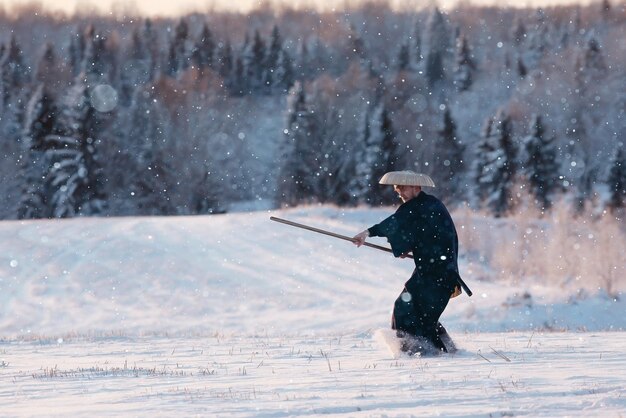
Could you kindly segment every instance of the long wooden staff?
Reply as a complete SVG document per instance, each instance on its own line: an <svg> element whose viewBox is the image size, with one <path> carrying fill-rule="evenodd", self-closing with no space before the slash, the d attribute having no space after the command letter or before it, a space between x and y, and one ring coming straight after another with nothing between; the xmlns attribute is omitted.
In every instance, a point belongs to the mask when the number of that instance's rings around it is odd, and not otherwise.
<svg viewBox="0 0 626 418"><path fill-rule="evenodd" d="M330 236L352 242L356 241L355 239L350 237L328 231L298 223L284 219L271 216L270 220L300 228L322 234ZM386 247L366 242L362 245L391 253L393 253L391 249ZM407 254L406 257L414 258L409 254Z"/></svg>
<svg viewBox="0 0 626 418"><path fill-rule="evenodd" d="M356 241L354 238L324 230L295 222L284 219L271 216L270 220L307 230L352 242ZM386 247L366 242L362 245L391 253L393 253L391 249ZM472 292L462 279L457 274L457 281L460 286L464 289L468 296L472 296ZM405 257L409 258L413 258L412 254L405 254Z"/></svg>

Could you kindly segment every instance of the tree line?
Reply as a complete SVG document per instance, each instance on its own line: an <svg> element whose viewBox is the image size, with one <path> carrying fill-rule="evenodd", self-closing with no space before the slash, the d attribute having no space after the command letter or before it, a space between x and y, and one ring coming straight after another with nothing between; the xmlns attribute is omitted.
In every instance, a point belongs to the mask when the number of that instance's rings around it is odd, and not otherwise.
<svg viewBox="0 0 626 418"><path fill-rule="evenodd" d="M495 216L505 216L525 199L547 212L556 198L567 197L579 211L591 204L619 210L624 205L626 177L624 154L626 77L621 69L626 54L618 41L626 35L624 5L599 4L541 9L519 9L461 6L445 14L437 8L395 11L382 1L339 12L314 12L294 9L258 10L247 15L227 13L195 14L176 19L100 18L39 16L27 37L23 18L0 15L6 40L0 44L0 132L3 154L0 170L5 204L0 208L3 219L60 218L84 215L155 215L221 213L240 201L265 201L276 207L312 203L381 205L396 200L389 190L375 185L385 171L408 168L429 173L438 185L437 194L452 204L464 202L490 210Z"/></svg>

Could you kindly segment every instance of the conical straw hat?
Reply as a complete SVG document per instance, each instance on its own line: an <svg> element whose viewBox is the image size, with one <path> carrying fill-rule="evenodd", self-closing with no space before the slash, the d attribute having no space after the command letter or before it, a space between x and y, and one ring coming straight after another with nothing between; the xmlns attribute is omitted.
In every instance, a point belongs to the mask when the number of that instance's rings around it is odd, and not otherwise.
<svg viewBox="0 0 626 418"><path fill-rule="evenodd" d="M380 184L391 185L425 186L432 187L436 187L433 181L428 175L406 170L408 171L397 171L389 172L383 175L379 182Z"/></svg>

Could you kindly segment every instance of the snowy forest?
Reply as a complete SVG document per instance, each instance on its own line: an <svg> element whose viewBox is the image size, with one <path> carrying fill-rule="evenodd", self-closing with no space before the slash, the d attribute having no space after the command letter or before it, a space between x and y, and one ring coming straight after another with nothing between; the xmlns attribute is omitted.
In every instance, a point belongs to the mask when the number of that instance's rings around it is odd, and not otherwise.
<svg viewBox="0 0 626 418"><path fill-rule="evenodd" d="M588 208L615 211L624 207L626 188L625 140L626 134L626 4L606 0L586 6L564 6L541 9L485 7L463 4L446 11L433 7L416 10L394 10L386 2L375 1L330 12L261 6L250 13L218 12L171 18L45 14L32 5L12 13L0 11L0 119L2 219L64 218L78 216L182 215L227 212L239 206L273 208L317 203L376 206L395 202L397 198L376 184L383 172L410 168L431 175L438 186L434 192L450 206L466 204L501 218L531 206L542 213L561 200L577 210Z"/></svg>

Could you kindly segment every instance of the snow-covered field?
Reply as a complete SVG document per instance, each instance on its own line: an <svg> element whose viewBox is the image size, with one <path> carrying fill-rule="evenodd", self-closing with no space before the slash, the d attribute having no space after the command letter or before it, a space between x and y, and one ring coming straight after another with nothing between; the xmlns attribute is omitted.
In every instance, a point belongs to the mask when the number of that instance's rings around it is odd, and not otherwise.
<svg viewBox="0 0 626 418"><path fill-rule="evenodd" d="M487 274L489 267L463 257L461 273L475 295L454 298L441 319L461 350L457 354L431 358L407 358L390 352L388 326L391 306L412 269L412 263L381 252L269 221L270 214L351 236L387 215L391 209L363 210L314 207L289 210L195 217L84 219L0 223L0 240L4 248L0 256L0 416L265 416L613 416L626 416L626 304L620 292L618 297L577 291L537 280L522 285L499 281Z"/></svg>

